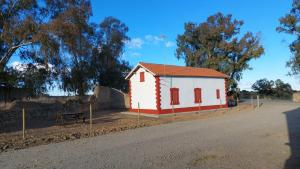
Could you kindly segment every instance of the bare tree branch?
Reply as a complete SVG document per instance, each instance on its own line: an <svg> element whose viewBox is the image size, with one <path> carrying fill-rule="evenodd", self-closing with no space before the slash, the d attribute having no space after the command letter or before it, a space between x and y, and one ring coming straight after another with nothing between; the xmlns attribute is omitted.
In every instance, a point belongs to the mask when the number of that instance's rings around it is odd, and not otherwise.
<svg viewBox="0 0 300 169"><path fill-rule="evenodd" d="M23 42L25 43L21 43L21 44L10 47L7 51L3 56L0 61L0 70L2 71L7 63L11 57L15 52L18 48L32 44L34 42Z"/></svg>

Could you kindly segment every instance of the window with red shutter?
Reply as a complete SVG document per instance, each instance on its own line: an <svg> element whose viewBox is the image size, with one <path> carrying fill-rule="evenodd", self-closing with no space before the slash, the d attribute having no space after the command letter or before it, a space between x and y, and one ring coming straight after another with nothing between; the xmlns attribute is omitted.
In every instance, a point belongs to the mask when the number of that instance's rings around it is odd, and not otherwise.
<svg viewBox="0 0 300 169"><path fill-rule="evenodd" d="M196 88L194 89L194 93L195 101L194 99L195 103L202 103L202 97L201 88Z"/></svg>
<svg viewBox="0 0 300 169"><path fill-rule="evenodd" d="M220 90L218 88L216 91L216 95L217 99L220 99Z"/></svg>
<svg viewBox="0 0 300 169"><path fill-rule="evenodd" d="M179 105L179 89L177 88L170 88L170 95L171 103L169 104L174 105Z"/></svg>
<svg viewBox="0 0 300 169"><path fill-rule="evenodd" d="M140 82L144 82L145 81L145 77L144 72L140 72Z"/></svg>

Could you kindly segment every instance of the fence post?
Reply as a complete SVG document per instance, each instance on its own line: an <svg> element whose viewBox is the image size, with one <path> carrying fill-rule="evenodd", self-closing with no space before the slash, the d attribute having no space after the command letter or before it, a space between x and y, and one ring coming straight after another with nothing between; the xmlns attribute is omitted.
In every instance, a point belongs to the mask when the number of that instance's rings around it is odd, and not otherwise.
<svg viewBox="0 0 300 169"><path fill-rule="evenodd" d="M92 131L92 127L93 121L92 122L93 113L93 109L92 104L95 103L96 99L96 96L95 95L91 95L89 99L89 111L90 109L89 118L89 124L90 136Z"/></svg>
<svg viewBox="0 0 300 169"><path fill-rule="evenodd" d="M90 124L90 133L92 129L92 103L90 101L90 107L89 105L90 111L90 120L89 118Z"/></svg>
<svg viewBox="0 0 300 169"><path fill-rule="evenodd" d="M254 103L253 96L251 96L251 105L253 109L254 107Z"/></svg>
<svg viewBox="0 0 300 169"><path fill-rule="evenodd" d="M221 110L222 106L221 98L219 99L220 105L219 104Z"/></svg>
<svg viewBox="0 0 300 169"><path fill-rule="evenodd" d="M25 111L24 104L23 102L22 115L22 131L23 141L25 138Z"/></svg>
<svg viewBox="0 0 300 169"><path fill-rule="evenodd" d="M239 111L240 110L239 107L239 101L238 97L236 98L237 104L237 110Z"/></svg>
<svg viewBox="0 0 300 169"><path fill-rule="evenodd" d="M257 94L257 108L261 107L260 106L259 94L258 96Z"/></svg>

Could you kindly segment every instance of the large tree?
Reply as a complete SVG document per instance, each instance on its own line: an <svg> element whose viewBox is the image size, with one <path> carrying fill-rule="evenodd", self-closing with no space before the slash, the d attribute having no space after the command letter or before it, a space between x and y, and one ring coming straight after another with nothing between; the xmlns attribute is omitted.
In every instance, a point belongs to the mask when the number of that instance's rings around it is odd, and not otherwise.
<svg viewBox="0 0 300 169"><path fill-rule="evenodd" d="M58 7L60 8L52 10L52 8L49 8L53 16L56 16L56 23L54 23L52 28L55 32L65 42L61 46L65 47L65 54L67 54L69 58L68 60L64 62L64 68L62 68L61 78L62 84L61 88L65 91L72 92L77 95L84 95L91 87L91 81L90 83L91 74L89 70L90 69L93 40L94 40L94 26L89 20L92 14L90 0L80 0L67 2L67 3L63 0L55 0L58 1L54 5L54 7L60 6Z"/></svg>
<svg viewBox="0 0 300 169"><path fill-rule="evenodd" d="M230 89L234 89L242 76L242 72L247 69L251 69L248 62L254 58L258 58L264 53L264 49L261 44L258 36L250 32L248 32L243 35L240 34L240 30L243 24L243 21L232 18L232 15L223 15L221 12L208 17L205 22L198 24L190 22L185 23L185 32L177 37L177 47L176 54L177 58L183 58L187 66L211 68L226 73L230 78Z"/></svg>
<svg viewBox="0 0 300 169"><path fill-rule="evenodd" d="M278 79L274 81L272 80L268 80L265 78L263 79L258 80L252 85L252 89L258 93L259 94L265 97L277 98L284 99L290 99L292 96L293 91L291 85L288 83L284 83L282 80Z"/></svg>
<svg viewBox="0 0 300 169"><path fill-rule="evenodd" d="M274 81L270 80L270 81L265 78L263 79L258 80L252 85L252 89L255 91L257 91L257 93L261 95L265 95L270 96L274 94L274 89L273 91L274 85Z"/></svg>
<svg viewBox="0 0 300 169"><path fill-rule="evenodd" d="M50 1L46 1L46 7L42 8L39 3L35 0L1 0L0 13L0 71L4 71L4 69L7 65L8 62L14 54L18 53L21 59L30 59L34 60L37 58L41 57L45 59L45 62L51 62L56 66L59 59L59 39L56 38L51 30L51 26L50 25L55 17L50 17L44 12L47 8Z"/></svg>
<svg viewBox="0 0 300 169"><path fill-rule="evenodd" d="M125 42L129 40L128 35L127 37L128 27L118 19L111 17L107 17L100 23L96 30L96 43L93 50L93 55L92 64L94 72L94 83L105 86L113 87L119 89L126 91L128 87L125 78L126 72L130 72L130 67L128 62L124 61L121 57L124 51L125 46Z"/></svg>
<svg viewBox="0 0 300 169"><path fill-rule="evenodd" d="M279 19L280 23L280 26L276 28L278 32L282 32L295 36L296 38L290 45L289 47L291 52L292 52L293 56L287 63L287 67L288 65L291 69L291 74L299 74L300 72L300 25L300 0L293 0L292 7L292 8L288 14Z"/></svg>
<svg viewBox="0 0 300 169"><path fill-rule="evenodd" d="M56 69L54 72L58 75L65 69L70 70L72 69L77 70L81 70L80 62L85 61L88 56L91 56L91 36L93 33L93 29L90 23L88 23L89 17L92 15L90 1L88 0L46 0L42 1L30 0L1 0L0 27L0 71L4 75L9 75L7 64L10 59L14 56L17 56L29 63L35 63L44 64L47 70L49 64L53 65L52 69ZM72 82L81 83L86 83L85 79L77 79ZM78 84L74 86L83 86ZM82 89L75 91L84 91ZM76 71L80 73L84 71Z"/></svg>

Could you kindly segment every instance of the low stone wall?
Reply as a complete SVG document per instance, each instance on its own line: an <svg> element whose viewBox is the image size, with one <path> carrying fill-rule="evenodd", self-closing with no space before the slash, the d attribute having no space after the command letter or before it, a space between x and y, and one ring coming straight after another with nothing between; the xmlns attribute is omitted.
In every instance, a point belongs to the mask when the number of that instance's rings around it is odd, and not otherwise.
<svg viewBox="0 0 300 169"><path fill-rule="evenodd" d="M95 108L98 109L124 109L129 108L129 96L121 91L113 88L110 88L102 86L96 86L94 90L94 94L96 98L95 103Z"/></svg>
<svg viewBox="0 0 300 169"><path fill-rule="evenodd" d="M29 101L25 99L23 100L16 100L12 102L0 102L0 132L15 131L21 130L22 124L22 107L25 106L26 114L26 128L37 128L46 127L55 124L56 120L58 114L65 111L63 105L69 100L77 100L78 102L74 103L71 109L67 111L73 112L80 111L88 114L89 108L89 100L90 96L85 96L81 97L75 96L43 96L39 97L31 98ZM100 110L109 109L124 109L129 108L129 99L128 95L116 89L100 86L95 87L95 95L96 97L93 108L95 112Z"/></svg>
<svg viewBox="0 0 300 169"><path fill-rule="evenodd" d="M26 128L45 127L53 124L56 120L57 114L63 110L63 106L60 102L50 103L43 103L31 101L27 102L19 101L15 101L10 103L5 106L1 106L2 108L0 112L0 132L13 131L17 131L21 130L22 124L22 112L23 104L25 109Z"/></svg>
<svg viewBox="0 0 300 169"><path fill-rule="evenodd" d="M293 94L293 102L298 102L299 104L300 100L300 92L296 92L294 93Z"/></svg>

